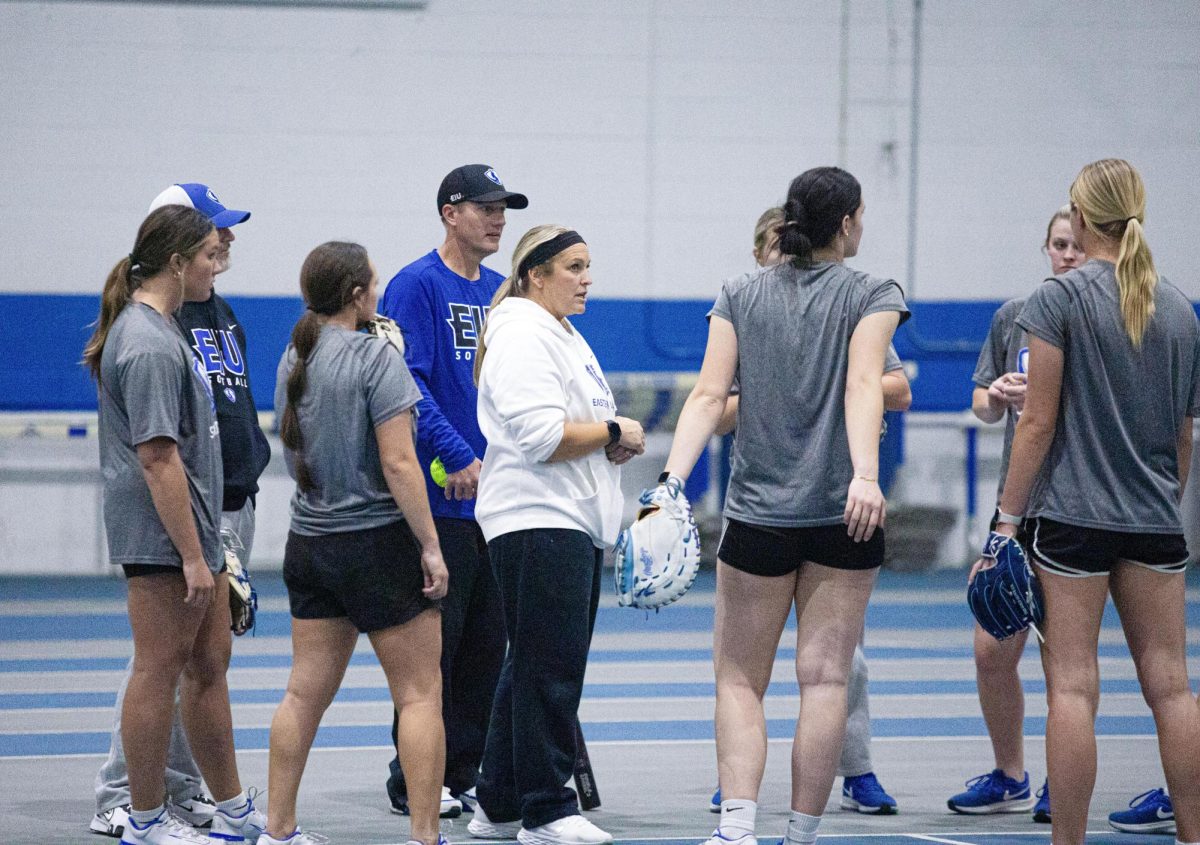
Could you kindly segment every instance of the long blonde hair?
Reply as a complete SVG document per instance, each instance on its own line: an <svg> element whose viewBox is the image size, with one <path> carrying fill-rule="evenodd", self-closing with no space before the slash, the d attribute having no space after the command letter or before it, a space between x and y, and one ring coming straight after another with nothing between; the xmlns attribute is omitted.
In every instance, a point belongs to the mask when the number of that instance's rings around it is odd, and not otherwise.
<svg viewBox="0 0 1200 845"><path fill-rule="evenodd" d="M1150 249L1144 235L1145 189L1141 177L1132 165L1122 159L1104 159L1085 166L1070 188L1071 202L1081 214L1084 226L1099 238L1119 242L1119 251L1115 269L1120 295L1120 307L1127 334L1135 347L1140 346L1145 331L1155 312L1154 296L1158 278Z"/></svg>
<svg viewBox="0 0 1200 845"><path fill-rule="evenodd" d="M191 207L171 205L158 208L146 217L139 228L132 253L119 260L107 276L101 299L101 309L92 335L85 346L81 363L88 368L92 376L99 382L102 354L112 326L142 282L166 270L172 257L177 254L190 263L215 227L207 216Z"/></svg>
<svg viewBox="0 0 1200 845"><path fill-rule="evenodd" d="M563 226L552 224L545 224L534 227L526 232L519 240L513 254L511 272L497 290L490 303L489 312L510 296L526 297L528 293L528 273L532 271L527 269L525 279L518 274L520 266L533 250L540 245L570 230ZM484 327L478 336L473 376L476 385L478 385L483 361L486 351L486 319Z"/></svg>

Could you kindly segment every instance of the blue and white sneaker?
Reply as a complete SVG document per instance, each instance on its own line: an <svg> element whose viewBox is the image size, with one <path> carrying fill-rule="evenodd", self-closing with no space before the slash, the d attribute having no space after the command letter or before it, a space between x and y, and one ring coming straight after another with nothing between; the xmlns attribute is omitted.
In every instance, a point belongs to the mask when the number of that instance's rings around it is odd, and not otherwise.
<svg viewBox="0 0 1200 845"><path fill-rule="evenodd" d="M840 806L844 810L852 810L863 814L890 815L898 813L896 801L881 786L873 772L844 778Z"/></svg>
<svg viewBox="0 0 1200 845"><path fill-rule="evenodd" d="M711 813L720 813L722 799L720 786L718 786L710 800L708 808Z"/></svg>
<svg viewBox="0 0 1200 845"><path fill-rule="evenodd" d="M215 810L209 835L211 839L234 845L254 845L265 832L267 824L266 815L255 807L252 797L248 795L244 804L233 812L226 812L218 806Z"/></svg>
<svg viewBox="0 0 1200 845"><path fill-rule="evenodd" d="M459 798L452 795L448 787L441 788L439 814L440 818L457 818L464 812L464 802ZM391 788L392 780L388 781L388 792L391 812L398 815L408 816L410 812L406 795L397 793Z"/></svg>
<svg viewBox="0 0 1200 845"><path fill-rule="evenodd" d="M1050 794L1047 780L1036 794L1038 799L1035 805L1033 813L1033 818L1034 822L1048 824L1052 823L1050 803Z"/></svg>
<svg viewBox="0 0 1200 845"><path fill-rule="evenodd" d="M966 782L967 790L951 797L947 802L949 809L962 814L986 814L1031 811L1035 801L1031 791L1028 773L1024 773L1023 780L1011 779L1000 769L995 769L991 773L978 776Z"/></svg>
<svg viewBox="0 0 1200 845"><path fill-rule="evenodd" d="M758 840L754 834L750 833L744 833L732 838L725 836L719 828L714 830L712 836L702 845L757 845Z"/></svg>
<svg viewBox="0 0 1200 845"><path fill-rule="evenodd" d="M1168 794L1162 789L1156 789L1141 794L1132 800L1128 810L1111 813L1108 818L1110 826L1117 831L1133 833L1176 833L1176 826L1172 803Z"/></svg>
<svg viewBox="0 0 1200 845"><path fill-rule="evenodd" d="M327 845L330 841L328 837L296 828L289 836L283 839L275 839L265 832L261 834L257 841L256 845Z"/></svg>
<svg viewBox="0 0 1200 845"><path fill-rule="evenodd" d="M164 809L152 820L142 827L131 816L126 819L120 841L123 845L206 845L209 841L203 834L172 815Z"/></svg>
<svg viewBox="0 0 1200 845"><path fill-rule="evenodd" d="M462 792L451 792L453 798L460 802L462 812L467 813L473 813L478 802L476 795L476 788L473 786Z"/></svg>

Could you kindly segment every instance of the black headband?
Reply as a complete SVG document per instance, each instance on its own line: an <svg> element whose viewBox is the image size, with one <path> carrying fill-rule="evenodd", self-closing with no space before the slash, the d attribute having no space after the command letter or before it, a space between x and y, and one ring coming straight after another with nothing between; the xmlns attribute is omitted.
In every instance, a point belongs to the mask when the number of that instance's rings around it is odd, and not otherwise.
<svg viewBox="0 0 1200 845"><path fill-rule="evenodd" d="M582 237L574 230L568 230L540 244L532 250L519 265L517 274L518 278L525 278L529 270L546 263L558 254L573 245L586 243Z"/></svg>

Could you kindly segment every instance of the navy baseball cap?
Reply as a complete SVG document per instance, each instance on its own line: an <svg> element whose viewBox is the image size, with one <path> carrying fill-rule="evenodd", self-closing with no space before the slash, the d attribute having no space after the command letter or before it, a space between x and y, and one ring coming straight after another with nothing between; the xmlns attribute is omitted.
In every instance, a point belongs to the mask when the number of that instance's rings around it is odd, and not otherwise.
<svg viewBox="0 0 1200 845"><path fill-rule="evenodd" d="M523 209L529 205L526 195L507 191L501 179L490 166L483 164L472 164L458 167L450 172L443 180L439 188L437 199L439 216L443 206L447 204L456 204L467 201L482 203L505 201L508 208Z"/></svg>
<svg viewBox="0 0 1200 845"><path fill-rule="evenodd" d="M198 183L178 183L161 192L150 204L148 213L162 206L177 205L192 207L208 216L216 228L228 228L243 222L250 218L252 212L226 208L218 199L213 191L206 185Z"/></svg>

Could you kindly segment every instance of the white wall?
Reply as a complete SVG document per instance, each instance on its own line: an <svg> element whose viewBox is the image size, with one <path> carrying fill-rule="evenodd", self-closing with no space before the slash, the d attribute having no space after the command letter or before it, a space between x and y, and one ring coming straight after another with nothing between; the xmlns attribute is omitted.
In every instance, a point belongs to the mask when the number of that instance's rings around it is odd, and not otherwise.
<svg viewBox="0 0 1200 845"><path fill-rule="evenodd" d="M255 213L238 231L234 271L220 279L225 293L294 295L299 264L310 247L332 237L356 238L370 247L384 277L440 240L434 197L440 177L456 164L484 160L531 200L530 210L511 213L505 252L491 262L502 270L517 234L535 223L555 221L579 227L592 244L598 297L710 297L722 277L749 267L750 226L763 207L782 199L788 180L804 168L837 160L841 2L788 0L574 0L431 0L423 13L194 7L90 2L0 2L0 292L89 292L130 244L148 200L171 181L206 180L229 203ZM1116 0L925 0L917 264L914 291L921 299L1002 298L1024 291L1044 273L1038 247L1046 220L1082 163L1106 155L1127 156L1141 168L1149 189L1148 233L1161 269L1199 299L1200 240L1192 234L1200 151L1200 20L1194 0L1148 0L1134 7ZM847 166L864 181L868 229L858 266L906 280L912 0L851 0Z"/></svg>

